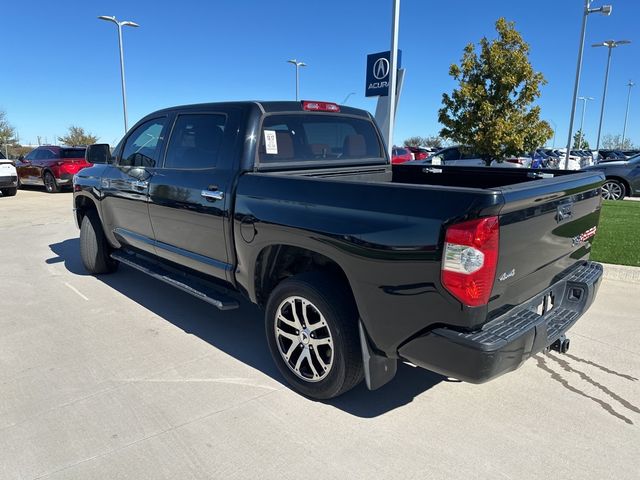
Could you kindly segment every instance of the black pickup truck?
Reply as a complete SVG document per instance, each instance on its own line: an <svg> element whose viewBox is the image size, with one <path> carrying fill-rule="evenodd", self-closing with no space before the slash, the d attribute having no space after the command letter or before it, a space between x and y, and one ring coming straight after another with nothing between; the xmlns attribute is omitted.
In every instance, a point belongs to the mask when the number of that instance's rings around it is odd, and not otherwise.
<svg viewBox="0 0 640 480"><path fill-rule="evenodd" d="M80 231L80 256L89 273L107 274L123 263L190 293L224 310L238 307L241 295L264 308L267 342L276 365L292 387L308 397L323 399L338 396L364 379L372 390L392 379L400 360L461 380L480 383L517 368L527 358L548 348L568 349L565 333L591 305L600 283L603 267L588 260L600 213L603 174L537 170L391 165L381 136L369 112L325 102L259 102L247 101L184 106L157 111L140 120L113 150L105 144L89 146L86 156L93 165L74 177L74 212Z"/></svg>

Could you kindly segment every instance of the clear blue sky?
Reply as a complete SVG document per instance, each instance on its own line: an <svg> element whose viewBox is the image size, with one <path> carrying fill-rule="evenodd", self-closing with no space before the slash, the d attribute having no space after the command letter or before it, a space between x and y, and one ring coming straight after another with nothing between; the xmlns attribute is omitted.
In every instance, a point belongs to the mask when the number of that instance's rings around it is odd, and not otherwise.
<svg viewBox="0 0 640 480"><path fill-rule="evenodd" d="M74 1L58 2L29 0L3 3L2 37L5 45L0 87L0 109L4 109L23 143L35 142L38 135L50 142L73 124L83 126L106 142L114 143L123 135L116 26L96 19L99 14L137 21L141 29L125 28L124 37L130 125L154 109L180 104L237 99L291 99L294 94L294 67L285 61L295 57L310 64L301 73L301 98L341 102L352 91L348 104L375 111L375 99L364 97L365 54L389 49L391 0L326 0L320 1L284 0L150 1ZM398 143L408 136L438 133L437 113L443 92L450 92L455 85L448 75L449 64L460 59L464 44L495 35L494 22L501 15L514 22L531 46L531 64L548 79L541 98L542 116L557 124L556 146L564 145L566 141L583 0L539 0L535 2L509 0L453 1L401 0L400 45L407 74L399 109L395 137ZM621 133L627 92L625 84L630 78L640 83L640 3L636 0L610 0L614 7L612 16L590 15L586 45L608 39L630 39L634 44L614 50L603 133ZM586 48L581 94L597 98L588 107L585 124L586 138L595 144L607 49ZM640 88L634 88L628 136L640 144Z"/></svg>

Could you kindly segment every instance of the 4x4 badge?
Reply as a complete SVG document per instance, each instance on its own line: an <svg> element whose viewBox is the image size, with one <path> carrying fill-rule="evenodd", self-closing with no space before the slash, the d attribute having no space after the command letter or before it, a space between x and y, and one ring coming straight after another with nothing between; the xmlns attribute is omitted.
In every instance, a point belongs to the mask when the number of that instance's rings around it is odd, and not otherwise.
<svg viewBox="0 0 640 480"><path fill-rule="evenodd" d="M499 277L499 281L502 282L514 276L515 276L515 269L510 270L512 271L501 273L503 274Z"/></svg>

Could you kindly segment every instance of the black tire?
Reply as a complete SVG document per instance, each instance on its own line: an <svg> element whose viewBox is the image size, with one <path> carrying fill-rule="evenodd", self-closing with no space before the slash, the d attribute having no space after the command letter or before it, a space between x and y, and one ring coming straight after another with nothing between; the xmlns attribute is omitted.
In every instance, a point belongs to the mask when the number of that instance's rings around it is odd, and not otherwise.
<svg viewBox="0 0 640 480"><path fill-rule="evenodd" d="M46 171L43 176L43 180L45 188L48 193L57 193L61 190L60 189L52 173L48 171Z"/></svg>
<svg viewBox="0 0 640 480"><path fill-rule="evenodd" d="M83 218L80 231L80 252L82 261L85 268L90 274L102 274L114 272L118 266L118 262L110 258L110 248L103 231L99 217L95 211L89 211Z"/></svg>
<svg viewBox="0 0 640 480"><path fill-rule="evenodd" d="M8 188L3 188L1 191L3 196L8 197L15 196L17 192L17 187L12 187Z"/></svg>
<svg viewBox="0 0 640 480"><path fill-rule="evenodd" d="M626 195L626 188L623 182L613 179L607 179L602 186L602 195L604 199L611 200L622 200Z"/></svg>
<svg viewBox="0 0 640 480"><path fill-rule="evenodd" d="M361 382L363 378L363 369L358 330L358 313L348 285L331 275L320 272L308 272L284 280L274 289L269 298L265 314L265 325L268 344L273 359L278 369L293 389L305 396L320 400L328 399L341 395ZM283 337L277 337L276 330L277 315L282 306L292 297L303 299L321 314L320 318L325 320L328 330L324 330L332 343L331 354L332 364L319 376L320 380L304 379L295 372L286 359L282 342ZM291 355L293 359L296 354L309 347L313 353L313 345L303 345L301 340ZM320 352L320 347L316 347L316 359ZM288 344L290 351L295 341ZM322 331L323 327L316 328L315 332Z"/></svg>

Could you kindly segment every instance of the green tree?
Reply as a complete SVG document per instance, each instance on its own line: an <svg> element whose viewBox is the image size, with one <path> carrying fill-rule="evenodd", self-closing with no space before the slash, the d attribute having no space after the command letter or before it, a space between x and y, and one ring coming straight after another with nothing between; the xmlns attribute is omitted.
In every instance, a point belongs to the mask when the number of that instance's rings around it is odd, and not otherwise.
<svg viewBox="0 0 640 480"><path fill-rule="evenodd" d="M580 150L585 149L589 149L589 143L584 137L584 133L580 130L579 130L574 134L573 139L573 149L577 149Z"/></svg>
<svg viewBox="0 0 640 480"><path fill-rule="evenodd" d="M70 126L67 135L60 137L58 137L58 141L63 144L71 146L78 145L88 145L96 143L98 139L98 137L89 133L90 132L85 132L84 128L76 126Z"/></svg>
<svg viewBox="0 0 640 480"><path fill-rule="evenodd" d="M529 47L515 28L515 24L500 17L496 23L498 38L491 41L484 36L480 41L478 54L473 43L466 45L460 65L452 64L448 73L460 84L450 95L443 93L443 105L439 112L439 120L442 125L441 136L469 147L476 154L500 161L508 156L521 154L541 146L554 134L548 123L540 119L540 107L531 105L540 95L540 86L546 83L542 74L534 71L528 59Z"/></svg>
<svg viewBox="0 0 640 480"><path fill-rule="evenodd" d="M16 143L16 134L15 129L8 121L6 116L6 112L0 110L0 146L2 146L2 150L4 153L4 145L12 145Z"/></svg>

